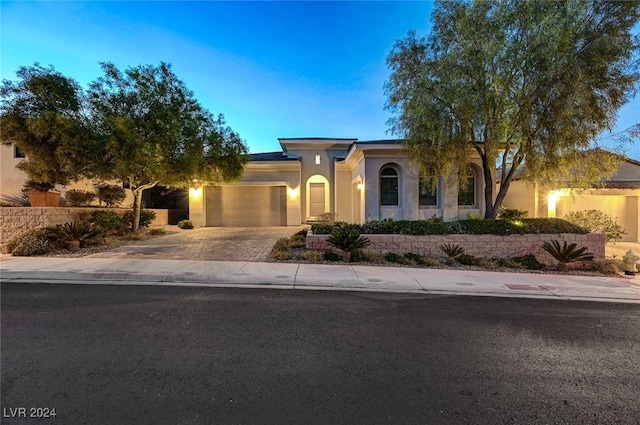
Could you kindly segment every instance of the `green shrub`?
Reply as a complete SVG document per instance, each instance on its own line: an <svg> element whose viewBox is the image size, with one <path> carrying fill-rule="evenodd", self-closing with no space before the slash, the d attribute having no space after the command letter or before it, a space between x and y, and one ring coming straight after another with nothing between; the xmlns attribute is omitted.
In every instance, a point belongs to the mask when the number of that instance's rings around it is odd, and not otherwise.
<svg viewBox="0 0 640 425"><path fill-rule="evenodd" d="M117 185L102 185L97 187L97 193L98 199L100 203L104 203L108 208L112 208L121 204L126 197L125 190L121 186Z"/></svg>
<svg viewBox="0 0 640 425"><path fill-rule="evenodd" d="M76 207L89 206L94 199L96 198L96 194L92 191L88 191L72 189L67 191L65 195L67 205L72 207Z"/></svg>
<svg viewBox="0 0 640 425"><path fill-rule="evenodd" d="M152 236L159 236L166 235L168 232L165 230L161 228L152 228L148 230L148 234Z"/></svg>
<svg viewBox="0 0 640 425"><path fill-rule="evenodd" d="M194 225L192 221L190 220L182 220L178 222L177 226L181 229L193 229L194 227Z"/></svg>
<svg viewBox="0 0 640 425"><path fill-rule="evenodd" d="M587 252L587 247L583 247L577 250L577 243L568 244L565 240L562 247L556 239L549 242L544 242L542 248L546 251L558 261L560 269L566 269L566 265L569 263L579 261L588 261L593 260L593 255Z"/></svg>
<svg viewBox="0 0 640 425"><path fill-rule="evenodd" d="M500 207L497 217L499 219L511 220L522 219L527 218L528 214L527 210L512 208Z"/></svg>
<svg viewBox="0 0 640 425"><path fill-rule="evenodd" d="M305 229L303 229L297 232L292 236L296 237L299 237L306 238L308 231Z"/></svg>
<svg viewBox="0 0 640 425"><path fill-rule="evenodd" d="M287 260L291 259L291 253L287 250L272 250L271 255L274 259L279 260Z"/></svg>
<svg viewBox="0 0 640 425"><path fill-rule="evenodd" d="M587 262L585 265L586 270L594 271L606 275L616 275L624 271L622 260L618 259L605 259L603 260L595 260Z"/></svg>
<svg viewBox="0 0 640 425"><path fill-rule="evenodd" d="M402 256L398 254L392 252L388 252L384 254L384 259L389 262L394 263L400 264L404 264L406 263L406 259Z"/></svg>
<svg viewBox="0 0 640 425"><path fill-rule="evenodd" d="M37 191L46 192L55 188L55 184L50 183L46 182L38 182L31 180L27 180L24 184L22 189L28 192L29 191Z"/></svg>
<svg viewBox="0 0 640 425"><path fill-rule="evenodd" d="M312 263L317 263L323 260L323 256L319 251L315 251L309 250L310 251L305 251L301 253L301 258L306 261Z"/></svg>
<svg viewBox="0 0 640 425"><path fill-rule="evenodd" d="M472 212L468 212L467 214L467 218L470 220L481 220L484 218L478 213Z"/></svg>
<svg viewBox="0 0 640 425"><path fill-rule="evenodd" d="M456 244L444 244L439 247L447 256L446 264L452 265L456 257L464 253L464 248L463 248Z"/></svg>
<svg viewBox="0 0 640 425"><path fill-rule="evenodd" d="M140 218L139 227L142 228L150 226L150 225L156 217L156 212L145 209L141 209L140 214ZM127 211L123 216L123 221L127 227L131 226L133 218L133 211Z"/></svg>
<svg viewBox="0 0 640 425"><path fill-rule="evenodd" d="M541 270L545 268L545 265L539 262L536 257L532 254L528 254L526 255L513 257L510 259L511 261L521 265L523 267L530 270Z"/></svg>
<svg viewBox="0 0 640 425"><path fill-rule="evenodd" d="M425 267L436 267L441 265L441 263L439 259L426 257L423 259Z"/></svg>
<svg viewBox="0 0 640 425"><path fill-rule="evenodd" d="M325 251L323 254L323 259L326 261L332 261L330 262L340 261L342 258L343 257L339 255L332 251Z"/></svg>
<svg viewBox="0 0 640 425"><path fill-rule="evenodd" d="M290 240L287 238L281 238L277 240L272 249L274 251L280 251L289 250L290 248Z"/></svg>
<svg viewBox="0 0 640 425"><path fill-rule="evenodd" d="M98 228L102 230L107 233L119 232L123 230L126 226L121 215L117 213L112 211L102 210L95 210L97 211L92 211L87 221L94 224Z"/></svg>
<svg viewBox="0 0 640 425"><path fill-rule="evenodd" d="M87 222L80 220L75 220L77 221L70 222L55 226L51 232L59 239L66 242L75 241L82 241L96 237L100 232L93 223Z"/></svg>
<svg viewBox="0 0 640 425"><path fill-rule="evenodd" d="M340 223L335 226L332 232L327 239L327 243L331 246L341 250L343 254L343 261L348 262L350 261L351 254L355 251L366 247L370 245L368 238L362 237L358 231L353 226L346 223Z"/></svg>
<svg viewBox="0 0 640 425"><path fill-rule="evenodd" d="M582 211L575 211L565 215L564 219L569 222L581 227L593 233L604 233L607 242L612 241L619 241L626 232L622 226L616 222L613 217L598 210L586 210Z"/></svg>
<svg viewBox="0 0 640 425"><path fill-rule="evenodd" d="M311 229L312 233L316 235L323 234L330 234L334 227L334 225L332 224L320 223L316 223L312 224Z"/></svg>
<svg viewBox="0 0 640 425"><path fill-rule="evenodd" d="M409 262L413 263L417 265L423 265L425 264L424 257L421 255L416 253L410 252L408 252L403 255L406 261Z"/></svg>
<svg viewBox="0 0 640 425"><path fill-rule="evenodd" d="M60 247L55 237L52 233L52 228L37 228L24 233L10 241L9 242L6 247L7 251L15 256L36 256L46 254Z"/></svg>
<svg viewBox="0 0 640 425"><path fill-rule="evenodd" d="M456 257L456 259L459 263L463 265L474 266L478 266L480 263L480 259L472 255L463 253Z"/></svg>

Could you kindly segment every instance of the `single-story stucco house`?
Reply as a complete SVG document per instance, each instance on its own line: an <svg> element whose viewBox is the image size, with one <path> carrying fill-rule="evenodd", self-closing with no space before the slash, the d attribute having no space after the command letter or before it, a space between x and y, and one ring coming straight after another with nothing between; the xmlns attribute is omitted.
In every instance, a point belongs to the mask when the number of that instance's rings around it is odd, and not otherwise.
<svg viewBox="0 0 640 425"><path fill-rule="evenodd" d="M190 218L196 226L257 226L297 225L330 214L338 220L356 223L385 218L414 220L428 218L435 215L447 220L466 218L468 213L484 214L484 208L480 157L473 159L465 168L471 177L459 189L457 174L441 179L435 191L422 186L416 173L412 168L399 140L382 140L364 141L342 138L280 138L282 151L251 155L242 179L234 183L210 185L195 183L190 192Z"/></svg>
<svg viewBox="0 0 640 425"><path fill-rule="evenodd" d="M440 177L435 191L421 183L418 174L411 166L400 140L377 140L361 141L355 138L319 138L279 138L282 151L251 154L240 181L222 184L194 181L189 191L189 217L196 226L276 226L297 225L329 216L338 220L356 223L385 218L415 220L438 216L447 221L467 218L469 213L484 215L484 194L481 162L476 153L461 169L469 177L460 181L457 172ZM626 230L625 241L640 241L640 162L629 158L621 164L617 174L601 187L579 192L563 187L542 189L519 180L513 182L504 203L506 207L528 210L529 217L560 217L574 210L598 209L614 217ZM27 177L14 167L20 160L14 146L2 146L0 152L2 164L1 187L3 196L18 192ZM88 182L80 182L66 188L92 188Z"/></svg>

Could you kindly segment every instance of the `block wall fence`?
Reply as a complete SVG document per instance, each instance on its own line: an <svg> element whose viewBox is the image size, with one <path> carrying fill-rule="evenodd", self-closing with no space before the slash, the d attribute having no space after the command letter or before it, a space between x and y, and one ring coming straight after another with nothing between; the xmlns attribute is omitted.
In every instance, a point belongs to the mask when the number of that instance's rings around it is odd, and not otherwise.
<svg viewBox="0 0 640 425"><path fill-rule="evenodd" d="M478 257L485 257L508 258L530 254L534 254L539 261L548 265L556 264L556 260L542 249L543 242L552 240L565 241L569 244L577 242L578 248L585 246L594 255L594 259L605 259L605 234L590 233L585 235L573 234L533 234L501 236L497 235L466 235L461 234L443 235L423 235L419 236L387 234L363 234L371 243L366 252L383 254L389 252L400 254L411 252L434 258L445 257L440 248L441 244L456 244L465 249L465 253ZM308 233L306 240L306 249L325 251L331 248L326 241L328 235L315 235Z"/></svg>
<svg viewBox="0 0 640 425"><path fill-rule="evenodd" d="M77 220L83 216L89 214L93 211L104 209L105 208L59 207L0 207L0 249L4 252L5 245L11 240L32 229L56 225ZM186 218L187 214L187 210L149 209L156 213L156 217L150 226L159 226L169 224L176 224L178 219ZM115 208L111 208L106 210L117 212L122 215L131 209Z"/></svg>

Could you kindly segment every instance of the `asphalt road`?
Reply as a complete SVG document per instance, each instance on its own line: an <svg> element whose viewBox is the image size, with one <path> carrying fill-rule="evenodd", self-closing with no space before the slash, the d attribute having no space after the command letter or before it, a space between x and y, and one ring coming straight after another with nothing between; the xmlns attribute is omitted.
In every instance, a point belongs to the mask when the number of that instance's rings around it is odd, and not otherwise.
<svg viewBox="0 0 640 425"><path fill-rule="evenodd" d="M1 420L7 424L375 424L640 424L640 309L637 305L547 300L391 295L359 293L240 289L24 284L1 284ZM45 415L47 409L55 408L56 418L18 418L22 406L28 414Z"/></svg>

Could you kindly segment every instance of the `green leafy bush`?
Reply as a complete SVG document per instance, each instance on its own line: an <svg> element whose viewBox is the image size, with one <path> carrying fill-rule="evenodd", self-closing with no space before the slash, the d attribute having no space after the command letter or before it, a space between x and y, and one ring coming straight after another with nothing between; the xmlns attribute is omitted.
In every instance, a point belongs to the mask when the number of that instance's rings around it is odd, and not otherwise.
<svg viewBox="0 0 640 425"><path fill-rule="evenodd" d="M566 265L569 263L579 261L588 261L593 260L593 255L587 251L587 247L584 247L577 249L577 243L568 244L565 240L562 247L556 239L549 242L544 242L542 248L558 261L560 269L566 269Z"/></svg>
<svg viewBox="0 0 640 425"><path fill-rule="evenodd" d="M346 223L340 223L334 227L332 232L327 239L327 243L331 246L341 250L343 254L343 261L348 262L350 261L351 255L354 251L362 249L370 245L368 238L362 237L355 227Z"/></svg>
<svg viewBox="0 0 640 425"><path fill-rule="evenodd" d="M521 265L525 268L531 270L541 270L545 268L545 265L539 262L536 257L532 254L528 254L526 255L513 257L510 259L511 261Z"/></svg>
<svg viewBox="0 0 640 425"><path fill-rule="evenodd" d="M271 255L274 259L282 261L283 260L288 260L292 258L291 253L287 250L272 250Z"/></svg>
<svg viewBox="0 0 640 425"><path fill-rule="evenodd" d="M456 257L456 259L460 264L464 265L473 266L477 266L480 264L481 260L478 258L472 255L464 253L462 253Z"/></svg>
<svg viewBox="0 0 640 425"><path fill-rule="evenodd" d="M456 257L464 253L464 248L463 248L456 244L444 244L439 247L447 256L446 264L452 265Z"/></svg>
<svg viewBox="0 0 640 425"><path fill-rule="evenodd" d="M340 261L342 258L342 256L341 256L336 253L332 251L325 251L323 254L323 259L326 261L332 261L330 262Z"/></svg>
<svg viewBox="0 0 640 425"><path fill-rule="evenodd" d="M193 229L194 227L194 225L192 221L190 220L182 220L178 222L177 226L181 229Z"/></svg>
<svg viewBox="0 0 640 425"><path fill-rule="evenodd" d="M121 204L126 197L125 190L121 186L117 185L102 185L97 187L97 193L98 199L100 203L104 203L108 208L112 208L117 206Z"/></svg>
<svg viewBox="0 0 640 425"><path fill-rule="evenodd" d="M70 222L55 226L52 231L56 237L63 241L69 242L72 241L84 241L84 240L96 237L99 233L94 224L80 220L75 220L77 221Z"/></svg>
<svg viewBox="0 0 640 425"><path fill-rule="evenodd" d="M403 264L405 264L406 261L404 257L398 254L392 252L388 252L384 254L384 256L385 260L392 263Z"/></svg>
<svg viewBox="0 0 640 425"><path fill-rule="evenodd" d="M95 193L91 191L73 189L67 191L65 195L67 205L72 207L76 207L89 206L96 197Z"/></svg>
<svg viewBox="0 0 640 425"><path fill-rule="evenodd" d="M56 238L52 233L52 228L37 228L24 233L10 241L9 242L6 247L7 251L15 256L33 256L44 255L60 247Z"/></svg>
<svg viewBox="0 0 640 425"><path fill-rule="evenodd" d="M510 220L514 220L527 218L528 214L527 210L512 208L500 207L497 217L499 219Z"/></svg>
<svg viewBox="0 0 640 425"><path fill-rule="evenodd" d="M121 215L117 213L112 211L102 210L95 210L97 211L92 211L88 219L89 222L94 224L97 228L101 229L106 233L112 233L119 232L126 228L126 225Z"/></svg>
<svg viewBox="0 0 640 425"><path fill-rule="evenodd" d="M309 250L311 251L305 251L301 254L301 258L306 261L312 263L317 263L323 260L323 255L318 251L313 251Z"/></svg>
<svg viewBox="0 0 640 425"><path fill-rule="evenodd" d="M553 218L538 218L503 220L474 219L446 222L436 216L427 220L418 220L414 221L406 220L395 221L390 219L376 220L362 224L351 224L352 227L362 234L391 234L424 235L469 234L490 234L499 235L522 234L558 234L563 233L584 234L589 232L585 229L561 219ZM334 228L343 223L336 223L335 225L327 224L312 224L312 230L314 234L330 234Z"/></svg>
<svg viewBox="0 0 640 425"><path fill-rule="evenodd" d="M470 220L481 220L484 218L478 213L472 212L468 212L467 214L467 218Z"/></svg>
<svg viewBox="0 0 640 425"><path fill-rule="evenodd" d="M290 240L287 238L281 238L277 240L272 249L274 251L278 251L276 250L282 251L291 249L290 248Z"/></svg>
<svg viewBox="0 0 640 425"><path fill-rule="evenodd" d="M419 254L411 252L408 252L403 255L405 259L408 263L412 263L418 265L424 265L425 261L423 256Z"/></svg>
<svg viewBox="0 0 640 425"><path fill-rule="evenodd" d="M598 210L585 210L583 211L574 211L564 216L564 220L581 227L593 233L604 233L607 242L612 241L619 241L626 232L622 226L616 222L613 217Z"/></svg>
<svg viewBox="0 0 640 425"><path fill-rule="evenodd" d="M156 217L156 212L145 209L141 209L140 214L140 218L139 227L142 228L150 226L150 225ZM123 221L126 226L131 226L133 218L133 211L127 211L123 216Z"/></svg>

